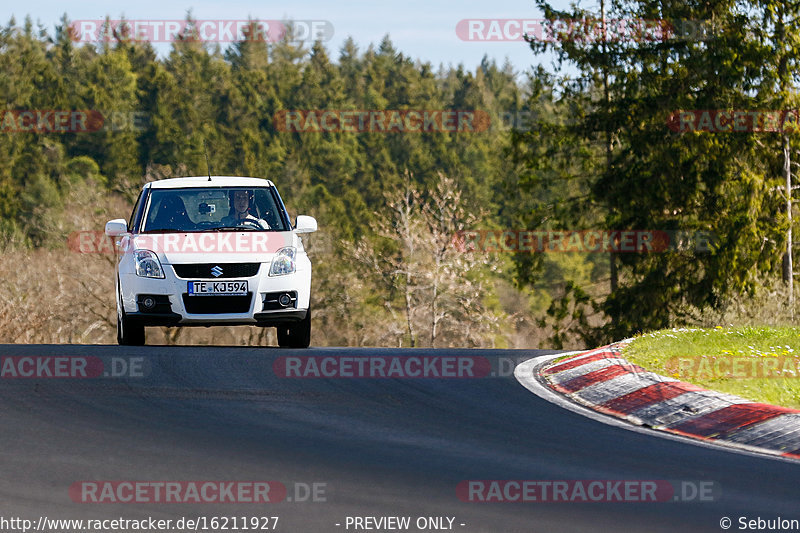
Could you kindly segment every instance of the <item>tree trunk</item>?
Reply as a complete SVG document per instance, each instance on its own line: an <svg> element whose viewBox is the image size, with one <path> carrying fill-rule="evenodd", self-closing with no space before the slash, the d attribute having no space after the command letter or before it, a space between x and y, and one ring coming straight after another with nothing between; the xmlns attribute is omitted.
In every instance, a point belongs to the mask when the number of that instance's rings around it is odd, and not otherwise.
<svg viewBox="0 0 800 533"><path fill-rule="evenodd" d="M607 114L610 106L610 99L608 85L607 53L606 42L607 37L605 7L605 0L601 0L600 4L602 24L602 48L603 56L602 65L603 89L605 110ZM606 172L610 171L612 158L612 149L611 134L609 128L607 116L604 126L605 132L606 166ZM610 277L610 290L612 293L616 291L618 286L618 275L614 252L609 254ZM613 322L615 317L611 317Z"/></svg>
<svg viewBox="0 0 800 533"><path fill-rule="evenodd" d="M788 222L787 237L787 245L784 260L783 279L788 285L789 296L788 297L788 305L792 321L794 317L793 288L793 269L792 250L793 246L792 223L792 193L791 164L790 145L788 135L784 135L783 140L784 164L784 172L786 192L786 210Z"/></svg>

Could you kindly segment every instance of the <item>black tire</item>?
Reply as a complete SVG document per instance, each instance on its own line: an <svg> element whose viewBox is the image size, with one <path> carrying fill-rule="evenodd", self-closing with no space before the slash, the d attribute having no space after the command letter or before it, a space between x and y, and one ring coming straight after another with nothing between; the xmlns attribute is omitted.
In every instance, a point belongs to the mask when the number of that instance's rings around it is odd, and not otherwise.
<svg viewBox="0 0 800 533"><path fill-rule="evenodd" d="M118 294L117 313L117 340L119 345L134 346L141 346L145 344L145 329L143 325L139 324L133 324L125 315L119 295Z"/></svg>
<svg viewBox="0 0 800 533"><path fill-rule="evenodd" d="M304 319L302 321L289 325L284 325L277 327L277 335L279 347L284 348L308 348L310 344L311 326L311 309L309 308Z"/></svg>

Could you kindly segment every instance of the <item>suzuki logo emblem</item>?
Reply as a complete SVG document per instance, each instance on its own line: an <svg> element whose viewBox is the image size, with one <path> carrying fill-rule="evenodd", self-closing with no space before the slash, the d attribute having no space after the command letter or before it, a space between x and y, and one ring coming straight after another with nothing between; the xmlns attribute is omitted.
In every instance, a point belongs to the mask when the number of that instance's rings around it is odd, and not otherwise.
<svg viewBox="0 0 800 533"><path fill-rule="evenodd" d="M220 277L223 273L223 272L222 268L218 266L214 266L211 270L211 274L215 277Z"/></svg>

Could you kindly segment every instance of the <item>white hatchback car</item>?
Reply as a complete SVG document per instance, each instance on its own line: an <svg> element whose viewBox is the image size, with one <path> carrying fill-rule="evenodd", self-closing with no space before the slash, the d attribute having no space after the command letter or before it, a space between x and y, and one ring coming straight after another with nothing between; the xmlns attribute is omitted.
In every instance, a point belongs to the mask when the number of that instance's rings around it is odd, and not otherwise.
<svg viewBox="0 0 800 533"><path fill-rule="evenodd" d="M119 238L120 259L117 268L116 294L118 319L117 334L119 345L141 345L145 344L145 326L188 326L251 325L276 328L280 347L306 348L310 344L311 316L310 301L311 265L299 234L317 231L317 222L313 217L298 215L294 228L275 185L269 180L247 177L204 176L168 179L149 183L144 186L128 221L117 219L106 223L105 234Z"/></svg>

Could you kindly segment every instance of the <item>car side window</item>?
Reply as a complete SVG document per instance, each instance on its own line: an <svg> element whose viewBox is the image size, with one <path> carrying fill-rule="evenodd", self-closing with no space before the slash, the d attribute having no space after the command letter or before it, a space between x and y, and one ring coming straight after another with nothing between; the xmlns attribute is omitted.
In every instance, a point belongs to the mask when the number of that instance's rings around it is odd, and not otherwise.
<svg viewBox="0 0 800 533"><path fill-rule="evenodd" d="M256 191L256 204L260 206L261 210L261 216L267 223L270 228L275 229L281 229L282 225L277 215L277 208L267 189L261 189Z"/></svg>

